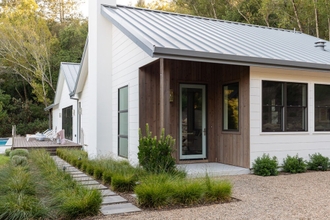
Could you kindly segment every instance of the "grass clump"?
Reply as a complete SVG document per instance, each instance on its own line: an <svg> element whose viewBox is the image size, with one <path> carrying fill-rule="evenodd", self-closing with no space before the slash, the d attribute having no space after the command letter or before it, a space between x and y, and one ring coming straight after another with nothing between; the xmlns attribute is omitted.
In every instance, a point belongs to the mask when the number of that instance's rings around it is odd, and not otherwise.
<svg viewBox="0 0 330 220"><path fill-rule="evenodd" d="M118 174L114 174L111 178L111 186L114 191L123 192L128 192L133 191L134 188L136 184L137 178L135 174L131 173L126 174L122 174L116 173Z"/></svg>
<svg viewBox="0 0 330 220"><path fill-rule="evenodd" d="M293 173L293 174L297 173L301 173L306 172L307 166L306 162L303 159L303 158L298 157L298 155L292 157L288 155L284 160L283 158L283 171L286 172Z"/></svg>
<svg viewBox="0 0 330 220"><path fill-rule="evenodd" d="M278 175L278 169L277 171L278 166L278 162L276 157L275 156L272 158L267 154L263 154L263 156L256 159L252 165L253 171L254 169L254 174L262 176L274 176Z"/></svg>
<svg viewBox="0 0 330 220"><path fill-rule="evenodd" d="M5 165L9 163L10 159L9 157L4 155L0 154L0 168Z"/></svg>
<svg viewBox="0 0 330 220"><path fill-rule="evenodd" d="M137 196L139 205L143 207L159 208L163 207L179 205L187 206L195 204L203 204L206 202L227 201L231 197L232 191L232 186L230 182L210 179L207 175L204 179L192 179L180 178L182 177L162 173L164 174L155 174L146 176L145 178L141 180L141 184L135 187L135 192Z"/></svg>
<svg viewBox="0 0 330 220"><path fill-rule="evenodd" d="M307 168L310 170L320 170L324 171L328 170L329 164L329 158L327 157L325 157L319 153L314 153L316 154L309 155L310 159L308 163L307 164Z"/></svg>
<svg viewBox="0 0 330 220"><path fill-rule="evenodd" d="M35 162L39 167L43 177L46 180L50 195L54 198L52 206L55 208L59 216L66 219L70 219L81 218L92 215L96 215L99 211L102 200L101 193L96 189L88 189L74 181L68 173L64 172L60 169L58 169L53 159L43 150L39 150L37 151L32 151L30 156Z"/></svg>
<svg viewBox="0 0 330 220"><path fill-rule="evenodd" d="M11 158L16 155L20 156L24 156L28 158L29 154L28 150L26 149L16 149L11 151L10 152L10 158Z"/></svg>

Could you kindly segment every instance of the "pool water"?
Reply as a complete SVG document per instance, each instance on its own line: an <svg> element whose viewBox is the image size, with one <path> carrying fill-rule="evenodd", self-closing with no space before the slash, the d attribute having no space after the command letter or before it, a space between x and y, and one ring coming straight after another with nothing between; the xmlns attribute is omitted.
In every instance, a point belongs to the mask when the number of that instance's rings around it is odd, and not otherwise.
<svg viewBox="0 0 330 220"><path fill-rule="evenodd" d="M5 146L8 140L9 139L0 139L0 146Z"/></svg>

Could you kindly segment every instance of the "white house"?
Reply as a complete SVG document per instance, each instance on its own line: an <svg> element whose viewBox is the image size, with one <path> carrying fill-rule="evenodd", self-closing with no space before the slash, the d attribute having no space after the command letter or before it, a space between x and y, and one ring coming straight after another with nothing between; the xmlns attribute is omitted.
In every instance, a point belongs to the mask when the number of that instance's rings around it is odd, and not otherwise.
<svg viewBox="0 0 330 220"><path fill-rule="evenodd" d="M75 87L80 66L80 63L68 63L62 62L60 68L56 92L53 104L47 107L46 110L51 110L52 114L51 120L53 127L54 132L57 132L63 129L65 130L65 139L79 143L79 129L78 112L79 104L78 99L71 98L70 95L73 91Z"/></svg>
<svg viewBox="0 0 330 220"><path fill-rule="evenodd" d="M286 30L192 16L117 5L115 0L97 0L89 2L89 33L76 84L70 96L77 99L81 109L81 120L80 127L83 135L81 139L90 156L109 155L128 159L132 163L137 163L138 141L138 128L144 130L145 124L149 124L154 134L159 134L162 127L177 140L175 156L177 163L216 162L249 168L257 157L265 153L278 157L280 162L288 155L298 155L308 159L308 154L319 153L330 157L330 42L291 30Z"/></svg>

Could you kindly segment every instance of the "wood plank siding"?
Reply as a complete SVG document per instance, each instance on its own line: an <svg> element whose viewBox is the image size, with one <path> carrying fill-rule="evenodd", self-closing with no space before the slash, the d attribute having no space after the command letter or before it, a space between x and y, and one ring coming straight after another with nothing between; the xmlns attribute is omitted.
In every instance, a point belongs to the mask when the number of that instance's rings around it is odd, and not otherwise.
<svg viewBox="0 0 330 220"><path fill-rule="evenodd" d="M199 84L206 85L206 95L207 107L206 111L207 119L207 160L210 162L217 162L244 167L250 167L249 140L249 67L243 66L219 64L198 62L161 59L146 66L140 68L139 81L140 109L139 124L143 132L146 122L150 125L151 131L155 134L159 135L161 128L165 126L167 134L171 134L176 140L176 155L177 163L186 162L179 160L180 120L179 108L180 104L180 84ZM239 132L227 132L222 130L223 85L235 82L239 82ZM169 90L172 89L174 98L173 102L169 102Z"/></svg>

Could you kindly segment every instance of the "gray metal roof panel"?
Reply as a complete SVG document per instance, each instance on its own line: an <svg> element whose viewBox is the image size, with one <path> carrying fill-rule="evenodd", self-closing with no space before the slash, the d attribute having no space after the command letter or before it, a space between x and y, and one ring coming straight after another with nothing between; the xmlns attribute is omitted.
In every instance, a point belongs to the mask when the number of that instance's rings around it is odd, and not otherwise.
<svg viewBox="0 0 330 220"><path fill-rule="evenodd" d="M71 94L74 90L77 79L78 74L79 72L80 64L78 63L63 63L62 61L61 66L61 70L60 70L65 77L69 90L69 91Z"/></svg>
<svg viewBox="0 0 330 220"><path fill-rule="evenodd" d="M152 57L177 57L184 56L197 58L218 60L219 59L230 60L244 63L244 59L251 64L256 63L260 64L264 63L270 65L272 62L277 65L322 69L330 69L330 51L326 48L325 52L315 47L315 43L319 38L293 31L281 29L240 23L165 12L122 6L113 7L107 6L102 6L102 13L115 25ZM330 42L326 41L326 45L330 48Z"/></svg>

